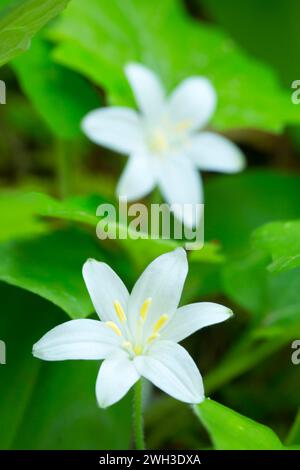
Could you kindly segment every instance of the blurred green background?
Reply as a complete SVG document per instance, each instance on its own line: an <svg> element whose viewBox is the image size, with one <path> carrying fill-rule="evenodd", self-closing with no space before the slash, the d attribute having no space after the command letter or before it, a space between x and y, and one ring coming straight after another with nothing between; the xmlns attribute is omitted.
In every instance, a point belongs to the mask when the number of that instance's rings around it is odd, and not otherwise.
<svg viewBox="0 0 300 470"><path fill-rule="evenodd" d="M124 158L88 142L80 131L80 121L89 110L110 104L135 106L123 72L124 65L132 59L146 64L159 74L168 90L189 75L204 75L211 79L218 93L218 109L210 126L240 144L249 164L243 173L232 176L205 174L205 247L199 252L189 253L190 268L182 302L213 301L229 306L235 313L234 320L194 334L184 344L195 359L203 375L207 395L214 400L204 402L195 413L188 407L149 387L145 402L147 447L161 449L231 449L300 447L299 385L300 367L291 363L291 342L300 338L300 106L291 103L291 82L300 78L299 2L295 0L185 0L88 0L46 0L41 4L38 0L0 1L0 79L5 81L7 89L6 104L0 105L1 134L0 145L0 288L1 296L0 339L7 343L7 365L0 365L0 449L123 449L132 447L131 416L131 395L106 411L97 408L94 390L98 364L91 362L42 363L31 356L32 345L50 328L68 319L95 315L81 277L81 266L89 256L109 263L131 288L143 268L158 255L175 247L178 242L130 241L99 242L96 237L96 207L103 201L115 201L115 186L124 164ZM154 196L144 201L149 204Z"/></svg>

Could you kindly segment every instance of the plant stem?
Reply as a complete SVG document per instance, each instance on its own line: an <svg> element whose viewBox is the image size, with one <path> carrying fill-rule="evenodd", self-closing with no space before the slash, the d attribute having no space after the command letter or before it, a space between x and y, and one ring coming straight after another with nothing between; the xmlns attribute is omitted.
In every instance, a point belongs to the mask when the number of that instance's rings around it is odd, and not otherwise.
<svg viewBox="0 0 300 470"><path fill-rule="evenodd" d="M134 388L134 401L133 406L134 414L133 412L134 428L135 442L137 450L145 450L144 429L143 411L142 396L142 391L143 387L141 378L136 384Z"/></svg>

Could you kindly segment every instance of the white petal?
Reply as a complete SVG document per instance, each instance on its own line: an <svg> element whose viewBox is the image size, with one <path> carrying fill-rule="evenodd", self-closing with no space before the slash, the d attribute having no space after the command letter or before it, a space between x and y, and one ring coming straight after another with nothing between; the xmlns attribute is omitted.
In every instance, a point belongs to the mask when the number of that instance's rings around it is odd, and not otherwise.
<svg viewBox="0 0 300 470"><path fill-rule="evenodd" d="M154 173L149 156L141 152L134 154L130 157L118 184L117 189L117 193L119 197L126 197L130 201L141 198L151 192L155 185L155 180Z"/></svg>
<svg viewBox="0 0 300 470"><path fill-rule="evenodd" d="M56 361L72 359L102 359L116 350L119 346L119 338L106 325L97 320L85 319L79 319L66 322L54 328L44 335L33 347L33 355L41 359L51 361Z"/></svg>
<svg viewBox="0 0 300 470"><path fill-rule="evenodd" d="M149 309L144 330L146 334L152 331L153 325L163 313L169 316L175 313L180 299L183 287L188 271L188 265L185 251L181 247L171 252L162 255L155 259L146 269L142 274L136 283L132 291L129 302L129 319L132 330L134 330L140 314L140 310L146 299L151 298L152 302Z"/></svg>
<svg viewBox="0 0 300 470"><path fill-rule="evenodd" d="M114 271L105 263L90 259L86 261L83 267L83 276L92 301L95 309L101 320L106 321L111 320L118 324L119 320L114 307L114 302L119 301L123 309L126 312L129 295L126 287L122 281Z"/></svg>
<svg viewBox="0 0 300 470"><path fill-rule="evenodd" d="M163 331L162 335L163 339L173 340L178 343L198 330L210 325L216 324L224 321L228 319L232 316L232 312L228 308L218 304L212 303L204 302L202 303L198 303L192 304L179 308L174 315Z"/></svg>
<svg viewBox="0 0 300 470"><path fill-rule="evenodd" d="M119 354L114 357L106 359L101 365L96 384L96 394L98 403L101 408L105 408L113 404L122 399L134 384L139 380L140 376L135 367L133 361L129 359L127 355L123 354Z"/></svg>
<svg viewBox="0 0 300 470"><path fill-rule="evenodd" d="M128 80L135 96L136 101L140 109L145 115L148 118L153 119L161 114L163 108L165 103L165 98L164 91L159 79L156 74L146 67L140 64L132 63L126 66L125 71Z"/></svg>
<svg viewBox="0 0 300 470"><path fill-rule="evenodd" d="M156 386L166 393L179 400L188 403L199 403L204 400L204 391L202 379L198 369L193 360L186 350L179 345L170 341L160 341L154 343L148 356L137 356L134 360L137 369L140 374L152 382Z"/></svg>
<svg viewBox="0 0 300 470"><path fill-rule="evenodd" d="M121 153L129 154L141 146L143 141L143 134L141 120L138 114L133 110L127 108L109 107L105 108L97 109L88 113L82 121L82 130L93 142Z"/></svg>
<svg viewBox="0 0 300 470"><path fill-rule="evenodd" d="M174 156L165 160L162 164L159 176L159 184L162 194L169 204L174 205L175 206L171 208L176 218L189 227L193 227L199 223L199 207L197 211L197 204L201 204L203 200L203 194L201 178L194 165L191 163L187 157L182 155L183 156Z"/></svg>
<svg viewBox="0 0 300 470"><path fill-rule="evenodd" d="M237 146L223 136L209 132L202 132L192 138L190 147L188 149L188 155L197 166L202 170L214 171L228 173L234 173L243 170L245 166L245 158L243 154Z"/></svg>
<svg viewBox="0 0 300 470"><path fill-rule="evenodd" d="M214 112L216 105L216 93L211 83L208 79L200 77L192 77L185 80L178 86L170 97L168 108L170 118L175 122L182 125L188 130L193 130L205 126Z"/></svg>

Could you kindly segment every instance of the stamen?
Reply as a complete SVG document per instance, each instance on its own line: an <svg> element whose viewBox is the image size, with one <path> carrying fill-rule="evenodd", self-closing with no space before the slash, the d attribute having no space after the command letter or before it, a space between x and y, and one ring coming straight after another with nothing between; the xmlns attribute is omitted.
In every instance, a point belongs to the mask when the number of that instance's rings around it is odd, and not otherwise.
<svg viewBox="0 0 300 470"><path fill-rule="evenodd" d="M168 319L168 315L164 314L158 319L153 328L153 335L157 335L158 333L165 324L166 323Z"/></svg>
<svg viewBox="0 0 300 470"><path fill-rule="evenodd" d="M150 144L151 147L153 151L158 152L163 152L167 150L168 146L168 142L164 134L160 129L156 129L153 134L152 137Z"/></svg>
<svg viewBox="0 0 300 470"><path fill-rule="evenodd" d="M176 124L176 130L180 131L184 131L188 130L191 126L191 121L188 120L184 120Z"/></svg>
<svg viewBox="0 0 300 470"><path fill-rule="evenodd" d="M147 340L147 343L150 343L156 339L159 335L158 333L154 333L156 334L152 334Z"/></svg>
<svg viewBox="0 0 300 470"><path fill-rule="evenodd" d="M114 301L114 307L119 319L122 323L126 322L127 320L125 313L121 305L118 301Z"/></svg>
<svg viewBox="0 0 300 470"><path fill-rule="evenodd" d="M152 302L152 298L148 297L144 302L140 310L140 314L142 318L144 321L146 320L149 309L150 306Z"/></svg>
<svg viewBox="0 0 300 470"><path fill-rule="evenodd" d="M106 325L114 331L118 336L122 336L121 330L118 327L115 323L111 321L107 321L106 324Z"/></svg>
<svg viewBox="0 0 300 470"><path fill-rule="evenodd" d="M142 346L140 345L135 345L134 348L134 352L136 355L140 355L142 352Z"/></svg>
<svg viewBox="0 0 300 470"><path fill-rule="evenodd" d="M152 342L154 340L159 336L159 332L163 327L168 320L168 315L164 314L158 319L153 328L153 331L149 338L147 340L148 343Z"/></svg>

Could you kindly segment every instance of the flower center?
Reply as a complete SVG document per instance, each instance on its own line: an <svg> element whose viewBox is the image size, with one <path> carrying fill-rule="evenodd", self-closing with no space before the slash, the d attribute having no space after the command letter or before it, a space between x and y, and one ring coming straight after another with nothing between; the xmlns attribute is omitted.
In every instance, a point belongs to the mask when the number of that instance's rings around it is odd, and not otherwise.
<svg viewBox="0 0 300 470"><path fill-rule="evenodd" d="M130 331L127 322L127 317L119 301L114 301L114 306L118 319L121 324L120 327L113 321L107 321L106 324L117 335L124 340L122 343L122 348L126 350L130 355L132 357L143 354L143 353L150 344L160 336L160 332L168 320L168 315L164 314L160 316L154 325L149 335L144 335L144 327L152 300L151 298L147 298L143 303L140 309L139 316L137 319L137 323L134 338Z"/></svg>
<svg viewBox="0 0 300 470"><path fill-rule="evenodd" d="M163 153L167 151L169 147L169 143L167 137L163 131L163 130L159 129L155 129L150 137L149 141L149 145L150 149L153 153L157 153L159 154Z"/></svg>
<svg viewBox="0 0 300 470"><path fill-rule="evenodd" d="M177 154L181 149L188 141L188 132L192 124L187 120L176 123L172 123L172 122L165 118L164 118L159 126L155 128L150 128L150 131L148 135L148 143L150 151L155 154L161 157L168 153Z"/></svg>

